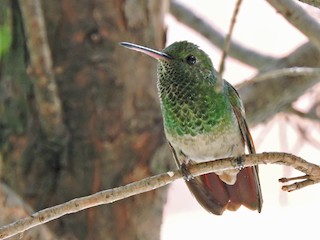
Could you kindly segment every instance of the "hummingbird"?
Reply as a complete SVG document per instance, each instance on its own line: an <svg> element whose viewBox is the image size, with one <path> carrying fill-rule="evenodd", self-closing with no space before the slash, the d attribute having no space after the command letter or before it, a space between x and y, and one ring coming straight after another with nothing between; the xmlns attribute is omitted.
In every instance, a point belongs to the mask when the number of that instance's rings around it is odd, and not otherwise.
<svg viewBox="0 0 320 240"><path fill-rule="evenodd" d="M157 87L160 100L165 135L177 165L185 176L185 181L189 189L200 204L208 211L219 216L226 210L235 211L242 205L252 210L257 210L261 213L262 203L262 196L257 166L241 168L211 173L195 177L188 175L188 165L228 157L239 159L246 149L250 153L255 153L255 148L245 117L244 107L239 95L234 87L224 79L220 91L217 91L218 75L208 55L196 45L187 41L178 41L159 51L135 44L121 41L122 46L148 55L158 60L157 69Z"/></svg>

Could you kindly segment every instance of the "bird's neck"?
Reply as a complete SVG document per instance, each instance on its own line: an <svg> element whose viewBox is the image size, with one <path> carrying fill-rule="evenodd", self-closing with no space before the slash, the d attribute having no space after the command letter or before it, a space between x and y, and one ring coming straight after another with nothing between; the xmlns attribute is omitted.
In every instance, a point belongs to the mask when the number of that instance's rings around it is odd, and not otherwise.
<svg viewBox="0 0 320 240"><path fill-rule="evenodd" d="M158 87L165 129L169 134L182 136L185 135L194 135L216 131L230 124L232 116L231 115L231 106L227 95L223 91L218 93L214 91L214 83L212 84L206 79L198 79L200 76L190 73L173 74L170 72L160 74L158 69Z"/></svg>

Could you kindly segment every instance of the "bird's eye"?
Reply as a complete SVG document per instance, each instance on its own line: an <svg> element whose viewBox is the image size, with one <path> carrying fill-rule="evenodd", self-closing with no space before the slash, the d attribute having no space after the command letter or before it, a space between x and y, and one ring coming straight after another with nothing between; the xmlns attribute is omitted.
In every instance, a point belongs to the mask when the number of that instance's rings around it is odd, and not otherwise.
<svg viewBox="0 0 320 240"><path fill-rule="evenodd" d="M190 65L194 65L197 61L196 57L194 55L190 55L186 57L186 62Z"/></svg>

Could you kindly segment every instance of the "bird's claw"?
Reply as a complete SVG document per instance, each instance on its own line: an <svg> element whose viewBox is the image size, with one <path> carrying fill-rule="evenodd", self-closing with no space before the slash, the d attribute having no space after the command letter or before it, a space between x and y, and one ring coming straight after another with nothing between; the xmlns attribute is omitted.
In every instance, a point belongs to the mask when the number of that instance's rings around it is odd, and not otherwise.
<svg viewBox="0 0 320 240"><path fill-rule="evenodd" d="M183 177L185 181L189 181L195 178L193 176L190 172L186 163L183 162L180 167Z"/></svg>
<svg viewBox="0 0 320 240"><path fill-rule="evenodd" d="M235 168L240 171L241 170L244 168L244 160L242 156L241 155L237 157L236 156L234 163L235 161Z"/></svg>

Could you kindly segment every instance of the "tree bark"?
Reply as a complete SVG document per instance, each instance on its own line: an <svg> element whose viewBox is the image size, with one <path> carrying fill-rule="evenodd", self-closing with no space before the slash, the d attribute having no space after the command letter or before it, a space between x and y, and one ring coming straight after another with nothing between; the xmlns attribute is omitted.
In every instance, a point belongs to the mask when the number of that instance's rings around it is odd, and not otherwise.
<svg viewBox="0 0 320 240"><path fill-rule="evenodd" d="M8 134L2 136L3 140L1 151L3 155L5 170L2 174L2 179L15 189L37 210L101 190L122 185L161 172L167 168L169 163L158 161L165 143L158 100L156 90L156 62L142 55L127 51L118 45L118 41L132 41L160 49L164 47L165 37L163 18L165 11L165 1L101 1L73 0L71 1L41 1L46 24L47 35L52 57L54 76L62 109L62 116L66 134L64 138L53 141L47 136L39 117L41 110L34 95L36 75L29 78L26 74L22 59L23 47L23 39L20 31L18 48L21 55L11 52L14 56L8 63L17 66L17 61L22 63L14 70L23 75L24 79L19 76L12 77L13 70L4 74L2 78L23 90L22 105L12 113L12 118L20 119L17 114L25 113L24 122L19 122L20 133L11 128L9 119L4 125L2 116L1 121ZM98 207L59 219L49 225L59 237L69 237L77 239L159 239L163 205L166 200L166 188L155 191L121 201L110 206ZM9 95L9 102L15 102L19 94ZM5 116L12 110L5 106Z"/></svg>

